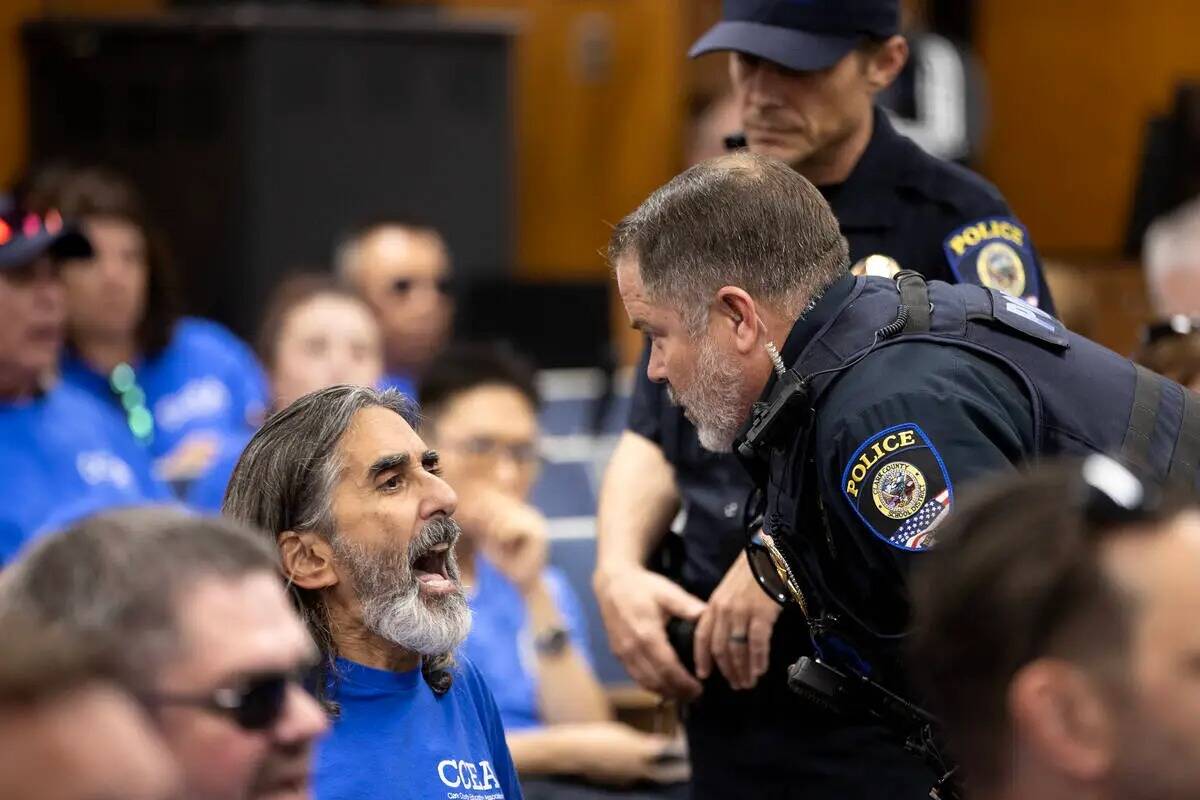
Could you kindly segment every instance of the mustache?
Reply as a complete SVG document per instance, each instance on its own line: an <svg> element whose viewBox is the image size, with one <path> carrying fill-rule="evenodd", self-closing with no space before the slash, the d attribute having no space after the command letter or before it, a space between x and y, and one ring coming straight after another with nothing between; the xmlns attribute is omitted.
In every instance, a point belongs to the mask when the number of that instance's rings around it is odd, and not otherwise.
<svg viewBox="0 0 1200 800"><path fill-rule="evenodd" d="M449 545L452 550L461 535L461 528L455 519L448 516L437 516L425 523L414 537L409 544L408 553L410 564L423 557L430 554L434 549L442 545Z"/></svg>

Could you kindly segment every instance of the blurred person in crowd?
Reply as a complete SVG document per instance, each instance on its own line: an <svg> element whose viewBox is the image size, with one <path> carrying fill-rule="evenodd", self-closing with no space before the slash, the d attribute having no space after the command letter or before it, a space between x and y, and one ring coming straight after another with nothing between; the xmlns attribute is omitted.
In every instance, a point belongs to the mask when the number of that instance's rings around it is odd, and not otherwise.
<svg viewBox="0 0 1200 800"><path fill-rule="evenodd" d="M53 209L43 216L16 208L0 216L0 341L0 470L5 476L4 501L0 513L0 564L9 559L31 537L56 523L67 509L84 505L93 509L169 498L168 489L152 477L149 458L109 410L78 389L57 379L56 373L66 320L66 297L60 274L63 261L85 257L92 251L88 241Z"/></svg>
<svg viewBox="0 0 1200 800"><path fill-rule="evenodd" d="M133 697L111 680L109 661L72 636L18 614L0 614L0 629L5 633L5 646L0 655L0 796L12 800L175 800L181 797L176 766L147 715Z"/></svg>
<svg viewBox="0 0 1200 800"><path fill-rule="evenodd" d="M787 661L771 656L782 649L794 654L804 643L801 620L779 622L780 610L759 589L741 552L746 541L745 506L753 484L732 455L704 451L693 425L646 374L652 349L647 343L634 388L629 421L605 473L598 509L598 553L594 584L612 647L635 679L647 689L691 701L686 720L698 798L732 796L756 775L771 774L784 783L801 768L793 752L817 733L814 727L796 726L789 710L795 701L785 687ZM895 130L876 100L905 66L910 50L900 31L897 0L808 0L724 0L722 19L692 46L689 56L726 52L745 142L752 153L780 159L817 186L837 217L855 272L889 276L906 267L933 279L982 285L1018 296L1047 311L1054 312L1031 238L996 188L979 175L931 156ZM664 625L671 616L696 621L696 674L687 671L668 643ZM675 521L682 536L682 563L674 582L646 568Z"/></svg>
<svg viewBox="0 0 1200 800"><path fill-rule="evenodd" d="M216 455L222 433L261 419L266 400L265 379L249 348L221 325L209 320L179 316L172 276L163 245L150 224L146 207L135 187L122 177L101 168L77 169L58 167L45 170L31 181L27 199L34 208L53 208L80 222L94 249L92 256L67 260L62 271L67 303L67 346L60 366L64 381L93 395L126 417L131 431L154 456L159 477L183 486L206 472Z"/></svg>
<svg viewBox="0 0 1200 800"><path fill-rule="evenodd" d="M1156 319L1164 319L1177 315L1200 314L1200 198L1196 198L1152 223L1145 235L1143 245L1143 263L1152 310Z"/></svg>
<svg viewBox="0 0 1200 800"><path fill-rule="evenodd" d="M1164 499L1116 461L1094 455L1084 461L1044 466L1030 472L1003 476L976 487L976 495L948 520L941 546L918 565L913 590L916 617L909 669L943 724L948 745L957 757L969 796L983 800L1076 800L1081 799L1164 800L1200 797L1200 690L1196 617L1200 607L1200 511L1194 494Z"/></svg>
<svg viewBox="0 0 1200 800"><path fill-rule="evenodd" d="M381 334L369 307L353 292L339 285L330 275L310 273L288 277L277 287L267 304L256 343L258 356L267 372L271 394L270 411L282 409L305 394L338 384L374 386L380 382L383 371ZM256 428L247 427L224 435L218 456L212 468L189 488L187 503L200 511L219 512L225 490L238 458Z"/></svg>
<svg viewBox="0 0 1200 800"><path fill-rule="evenodd" d="M420 388L425 440L441 454L445 477L460 498L456 516L464 532L455 550L474 619L464 650L495 692L513 758L529 798L610 796L565 782L529 780L541 776L568 776L607 785L678 781L686 775L686 763L670 738L646 734L612 720L612 709L590 665L583 608L562 573L547 564L547 521L527 500L539 470L538 396L532 367L514 354L493 345L451 347L429 368Z"/></svg>
<svg viewBox="0 0 1200 800"><path fill-rule="evenodd" d="M410 398L414 397L422 375L451 337L453 323L452 266L449 252L441 235L433 228L398 220L380 220L363 225L340 242L334 255L334 265L339 278L363 297L375 312L383 331L386 373L382 387L397 389Z"/></svg>
<svg viewBox="0 0 1200 800"><path fill-rule="evenodd" d="M1134 361L1196 391L1200 391L1200 316L1177 314L1165 320L1147 325L1143 331L1141 342L1133 357Z"/></svg>
<svg viewBox="0 0 1200 800"><path fill-rule="evenodd" d="M258 534L232 522L163 509L131 509L94 516L61 533L43 539L0 577L0 604L6 610L55 625L95 647L113 662L120 680L146 704L181 769L187 800L238 800L308 798L312 746L328 725L325 714L300 683L317 656L312 642L279 584L278 557Z"/></svg>
<svg viewBox="0 0 1200 800"><path fill-rule="evenodd" d="M315 792L318 799L373 800L458 796L513 800L522 796L495 700L471 660L454 655L469 632L471 617L453 550L460 529L451 516L458 502L455 493L442 479L439 457L418 437L416 406L397 391L338 385L303 397L270 418L247 445L230 481L223 507L225 515L259 527L280 550L286 583L321 652L315 686L337 715L332 733L318 751Z"/></svg>

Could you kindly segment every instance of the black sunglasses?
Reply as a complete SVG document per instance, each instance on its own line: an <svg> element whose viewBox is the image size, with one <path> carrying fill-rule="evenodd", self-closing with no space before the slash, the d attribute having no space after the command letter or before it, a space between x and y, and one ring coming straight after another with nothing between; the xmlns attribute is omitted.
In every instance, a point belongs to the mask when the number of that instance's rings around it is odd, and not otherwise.
<svg viewBox="0 0 1200 800"><path fill-rule="evenodd" d="M309 690L306 680L310 670L302 670L297 672L269 673L251 678L239 687L221 687L209 693L193 694L151 693L143 694L144 701L151 706L188 706L200 708L229 717L241 728L248 731L261 731L270 729L277 723L284 713L289 688L294 685Z"/></svg>
<svg viewBox="0 0 1200 800"><path fill-rule="evenodd" d="M1194 334L1200 333L1200 316L1179 314L1145 326L1142 333L1142 341L1144 345L1149 345L1166 338L1185 337Z"/></svg>

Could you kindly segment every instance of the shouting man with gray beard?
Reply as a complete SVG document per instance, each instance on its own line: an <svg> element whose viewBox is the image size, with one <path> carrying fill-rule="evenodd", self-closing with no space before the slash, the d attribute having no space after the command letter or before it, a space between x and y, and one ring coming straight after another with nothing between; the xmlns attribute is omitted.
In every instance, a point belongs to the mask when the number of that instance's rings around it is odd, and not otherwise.
<svg viewBox="0 0 1200 800"><path fill-rule="evenodd" d="M441 478L438 457L417 435L417 409L400 393L339 385L304 397L271 418L248 444L231 478L223 506L224 514L265 529L279 548L284 576L323 657L314 685L335 719L332 733L318 750L314 787L317 800L399 800L403 798L461 798L465 800L519 800L521 793L495 701L472 663L454 654L470 629L470 616L453 549L460 529L452 517L458 498Z"/></svg>

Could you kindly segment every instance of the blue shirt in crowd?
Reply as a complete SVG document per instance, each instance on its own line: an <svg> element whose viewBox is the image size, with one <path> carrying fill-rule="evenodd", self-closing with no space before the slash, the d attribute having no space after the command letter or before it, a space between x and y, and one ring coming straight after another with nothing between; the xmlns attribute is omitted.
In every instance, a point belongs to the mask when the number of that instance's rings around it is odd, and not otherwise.
<svg viewBox="0 0 1200 800"><path fill-rule="evenodd" d="M481 676L467 658L458 661L450 690L438 698L417 669L404 672L381 671L342 659L338 661L339 679L333 683L332 698L341 706L331 733L318 745L313 792L316 800L520 800L522 795L494 700Z"/></svg>
<svg viewBox="0 0 1200 800"><path fill-rule="evenodd" d="M153 416L155 428L150 450L155 459L168 455L192 434L214 436L223 431L238 430L259 422L267 403L267 382L261 367L247 345L218 323L196 318L184 318L176 324L170 343L161 353L132 365L138 384L146 396L146 404ZM67 353L62 360L61 369L63 380L84 390L111 407L119 408L119 400L109 385L109 376L95 371L77 356Z"/></svg>
<svg viewBox="0 0 1200 800"><path fill-rule="evenodd" d="M394 389L398 391L414 402L417 400L417 390L416 383L412 376L401 373L387 373L379 381L378 388L382 390L390 389Z"/></svg>
<svg viewBox="0 0 1200 800"><path fill-rule="evenodd" d="M242 452L256 431L248 426L235 431L227 431L221 435L216 455L207 472L193 481L187 490L185 499L188 506L203 513L216 514L220 512L226 488Z"/></svg>
<svg viewBox="0 0 1200 800"><path fill-rule="evenodd" d="M475 561L475 581L469 600L473 613L472 628L462 650L476 666L493 692L506 729L512 731L537 727L542 724L538 708L538 690L535 649L526 604L516 585L487 560L477 555ZM589 654L584 613L578 599L561 572L548 566L542 575L548 590L560 612L571 643L586 660Z"/></svg>
<svg viewBox="0 0 1200 800"><path fill-rule="evenodd" d="M169 489L153 477L149 458L117 417L85 393L62 383L35 399L14 403L0 403L0 547L0 564L5 563L34 535L47 529L69 524L82 515L114 507L169 500Z"/></svg>

